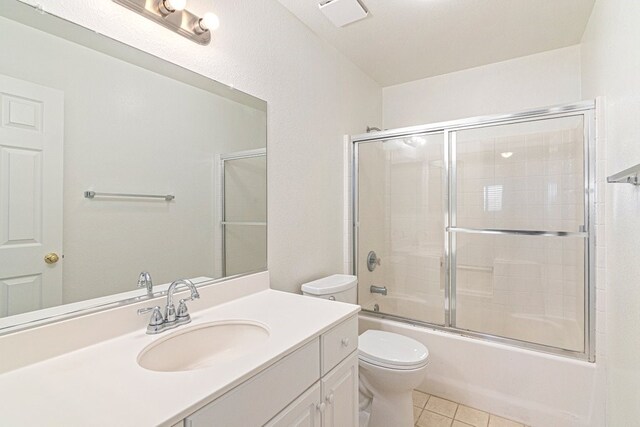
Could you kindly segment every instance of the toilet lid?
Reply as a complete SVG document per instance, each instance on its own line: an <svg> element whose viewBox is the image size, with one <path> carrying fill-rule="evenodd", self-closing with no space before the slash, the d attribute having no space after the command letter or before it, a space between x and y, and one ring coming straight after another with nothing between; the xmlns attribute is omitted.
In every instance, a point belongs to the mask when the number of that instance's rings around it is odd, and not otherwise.
<svg viewBox="0 0 640 427"><path fill-rule="evenodd" d="M413 369L426 365L429 356L428 349L421 343L411 338L398 334L389 332L374 330L368 330L359 336L358 347L360 359L375 365L399 369Z"/></svg>

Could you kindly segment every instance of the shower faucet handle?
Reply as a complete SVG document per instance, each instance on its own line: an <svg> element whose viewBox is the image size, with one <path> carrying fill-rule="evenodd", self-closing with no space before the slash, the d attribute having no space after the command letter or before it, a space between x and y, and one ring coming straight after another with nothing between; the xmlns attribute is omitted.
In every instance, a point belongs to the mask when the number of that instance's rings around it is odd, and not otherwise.
<svg viewBox="0 0 640 427"><path fill-rule="evenodd" d="M381 260L374 251L370 251L367 256L367 266L369 271L373 272L377 266L381 265Z"/></svg>

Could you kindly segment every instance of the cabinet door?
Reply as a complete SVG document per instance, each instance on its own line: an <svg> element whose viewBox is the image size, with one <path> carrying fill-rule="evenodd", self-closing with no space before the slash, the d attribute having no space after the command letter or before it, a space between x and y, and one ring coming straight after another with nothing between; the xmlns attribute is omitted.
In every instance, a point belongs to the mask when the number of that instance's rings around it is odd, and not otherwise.
<svg viewBox="0 0 640 427"><path fill-rule="evenodd" d="M358 360L357 351L354 352L322 379L322 398L326 406L323 415L323 427L358 427Z"/></svg>
<svg viewBox="0 0 640 427"><path fill-rule="evenodd" d="M267 424L265 427L320 427L321 419L320 413L321 395L321 387L320 382L318 382L304 393Z"/></svg>

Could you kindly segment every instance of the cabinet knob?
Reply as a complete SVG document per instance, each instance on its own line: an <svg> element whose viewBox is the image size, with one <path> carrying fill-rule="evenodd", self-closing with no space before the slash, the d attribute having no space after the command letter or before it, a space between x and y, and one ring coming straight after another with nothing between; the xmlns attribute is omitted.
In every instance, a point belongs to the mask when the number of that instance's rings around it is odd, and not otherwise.
<svg viewBox="0 0 640 427"><path fill-rule="evenodd" d="M332 393L330 394L326 397L326 399L327 403L332 404L334 403L334 394Z"/></svg>
<svg viewBox="0 0 640 427"><path fill-rule="evenodd" d="M320 412L324 412L325 408L326 408L326 404L323 402L322 402L318 404L317 403L316 407Z"/></svg>
<svg viewBox="0 0 640 427"><path fill-rule="evenodd" d="M348 347L350 341L349 338L343 338L341 341L343 347Z"/></svg>

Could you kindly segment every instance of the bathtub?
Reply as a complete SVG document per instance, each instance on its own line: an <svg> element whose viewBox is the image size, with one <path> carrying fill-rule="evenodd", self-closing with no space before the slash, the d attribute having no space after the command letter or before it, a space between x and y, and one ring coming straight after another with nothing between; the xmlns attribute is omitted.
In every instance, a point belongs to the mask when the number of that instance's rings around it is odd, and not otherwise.
<svg viewBox="0 0 640 427"><path fill-rule="evenodd" d="M605 425L604 394L600 390L605 387L604 368L601 364L587 362L463 336L426 327L399 322L362 312L359 321L360 333L372 329L394 332L416 339L426 345L430 354L430 362L427 376L419 388L423 392L436 395L518 421L533 427L601 427ZM402 302L407 303L406 298L396 295L397 300L388 299L387 304ZM374 302L369 302L364 308L369 309Z"/></svg>
<svg viewBox="0 0 640 427"><path fill-rule="evenodd" d="M464 310L458 309L457 320L460 329L478 330L484 333L502 337L509 337L528 342L538 343L554 347L567 349L580 352L584 345L582 324L575 320L534 314L510 313L494 316L487 302L491 302L491 296L486 297L470 294L458 293L458 300L465 303ZM434 295L430 296L422 294L412 295L390 290L387 295L370 295L368 301L361 304L364 310L390 314L396 314L400 317L425 323L444 324L443 295Z"/></svg>

